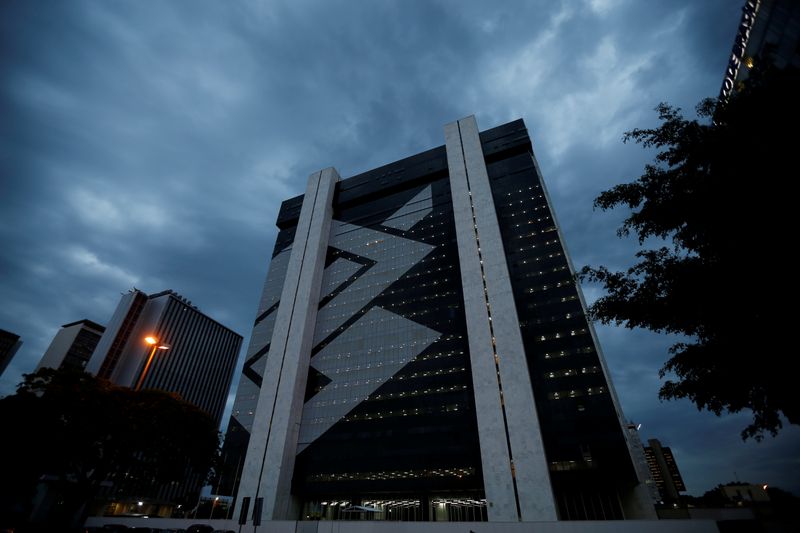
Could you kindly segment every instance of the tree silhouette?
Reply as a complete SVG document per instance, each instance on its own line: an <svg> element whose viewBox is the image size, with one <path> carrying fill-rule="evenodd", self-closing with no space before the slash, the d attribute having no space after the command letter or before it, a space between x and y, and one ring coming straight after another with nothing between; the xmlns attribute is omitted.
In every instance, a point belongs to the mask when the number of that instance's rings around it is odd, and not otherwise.
<svg viewBox="0 0 800 533"><path fill-rule="evenodd" d="M796 209L790 184L798 176L797 165L800 81L797 69L754 71L746 85L723 106L708 98L697 106L698 121L684 118L680 109L662 103L658 107L659 127L628 131L623 138L656 151L654 163L646 165L643 174L633 182L619 185L598 195L594 206L603 210L621 207L631 210L618 231L618 236L636 235L642 248L636 255L638 261L624 273L585 266L578 277L603 284L607 293L590 308L592 319L680 335L685 339L671 346L670 357L659 372L665 380L658 395L665 400L685 398L716 414L752 409L753 420L742 432L742 438L762 439L766 430L774 436L782 426L781 413L791 424L800 424L800 405L793 359L797 351L793 315L796 298L791 276L798 269L791 253L796 239L789 233L789 213ZM660 239L666 245L652 247Z"/></svg>
<svg viewBox="0 0 800 533"><path fill-rule="evenodd" d="M97 494L101 483L113 483L114 487L151 486L183 479L188 470L207 473L217 455L219 437L215 422L209 415L171 393L154 390L133 391L83 372L42 369L36 373L26 375L16 394L0 400L0 416L9 432L9 438L0 439L0 466L4 479L0 489L0 504L4 522L0 526L25 525L30 503L42 475L54 478L59 501L44 527L65 531L81 525L87 511L87 506Z"/></svg>

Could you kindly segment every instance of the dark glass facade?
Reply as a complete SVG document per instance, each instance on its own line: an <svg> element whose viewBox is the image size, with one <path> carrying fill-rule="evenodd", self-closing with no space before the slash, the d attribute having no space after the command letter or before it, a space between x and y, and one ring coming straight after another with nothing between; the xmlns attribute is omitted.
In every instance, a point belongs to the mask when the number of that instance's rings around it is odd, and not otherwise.
<svg viewBox="0 0 800 533"><path fill-rule="evenodd" d="M616 491L630 488L638 483L593 337L547 195L537 168L524 124L520 121L483 133L481 137L510 276L554 492L562 519L623 518Z"/></svg>
<svg viewBox="0 0 800 533"><path fill-rule="evenodd" d="M483 468L487 451L479 440L478 413L487 406L477 405L461 261L466 249L454 204L448 144L335 183L330 218L308 366L299 370L305 391L296 437L289 437L289 447L296 443L290 489L300 519L447 520L486 520L489 516ZM521 332L521 342L539 421L531 420L530 432L541 432L545 457L537 457L550 481L558 519L623 519L622 493L635 487L637 480L606 374L534 157L525 124L520 120L480 133L480 141L507 267L508 277ZM280 298L292 248L308 241L295 237L305 208L303 195L283 202L277 221L279 231L223 453L228 466L219 492L235 491L243 468L260 397L268 358L279 357L281 377L287 352L270 346ZM259 497L249 480L247 498ZM504 403L502 387L495 399ZM262 468L288 468L265 463ZM494 277L488 287L500 287Z"/></svg>
<svg viewBox="0 0 800 533"><path fill-rule="evenodd" d="M326 264L330 266L342 258L364 265L331 293L323 294L317 329L325 322L325 306L344 299L357 281L379 286L381 292L354 291L348 295L354 304L338 303L352 313L340 327L328 334L313 348L312 357L327 347L372 309L382 309L437 332L436 340L412 358L297 456L292 490L308 504L307 513L330 514L324 505L316 509L317 502L339 500L355 506L369 500L374 508L385 507L385 502L404 501L404 507L413 507L416 519L428 519L432 500L438 497L463 497L478 501L483 498L479 445L477 437L460 275L457 262L456 238L448 182L440 170L444 155L441 149L427 153L432 172L407 181L399 179L405 171L406 161L342 182L334 204L334 220L346 223L354 241L366 238L360 227L374 231L376 246L384 245L390 235L403 238L396 243L425 243L429 247L420 253L421 258L401 275L382 280L398 258L407 253L406 247L398 245L386 256L386 268L336 247L341 234L332 233ZM308 382L308 398L313 406L315 396L330 380L315 370L312 361ZM397 189L374 197L368 191L373 182L397 183ZM427 198L409 214L387 220L420 194ZM391 340L377 328L376 346L383 346ZM374 360L380 365L381 353L374 353ZM412 218L404 224L397 223L403 216ZM376 325L379 329L388 318L381 318ZM392 519L387 509L382 518ZM345 377L342 388L349 383ZM396 519L402 514L398 507Z"/></svg>

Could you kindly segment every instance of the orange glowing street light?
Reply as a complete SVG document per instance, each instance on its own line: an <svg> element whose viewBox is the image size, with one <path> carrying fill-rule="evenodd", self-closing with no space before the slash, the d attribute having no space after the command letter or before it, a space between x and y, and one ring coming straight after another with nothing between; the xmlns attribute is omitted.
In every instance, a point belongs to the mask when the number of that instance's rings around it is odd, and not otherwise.
<svg viewBox="0 0 800 533"><path fill-rule="evenodd" d="M145 343L152 346L152 347L144 368L134 389L137 391L141 390L142 385L153 360L154 357L157 350L166 350L170 349L170 345L159 345L158 339L152 336L148 336L144 338Z"/></svg>

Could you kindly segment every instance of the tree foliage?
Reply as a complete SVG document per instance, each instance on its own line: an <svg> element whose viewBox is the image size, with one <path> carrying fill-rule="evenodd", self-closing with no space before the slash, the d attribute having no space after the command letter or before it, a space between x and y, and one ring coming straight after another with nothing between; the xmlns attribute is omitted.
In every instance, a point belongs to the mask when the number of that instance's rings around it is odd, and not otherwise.
<svg viewBox="0 0 800 533"><path fill-rule="evenodd" d="M55 478L61 501L57 515L51 518L66 530L73 523L79 523L86 506L97 493L101 483L113 483L115 491L124 486L135 490L182 479L187 471L208 472L217 455L218 435L215 421L207 414L174 394L155 390L134 391L82 372L42 369L36 373L26 375L16 394L0 400L0 416L11 437L2 439L0 458L4 481L0 496L6 509L14 507L16 513L23 521L28 510L24 507L33 495L41 475Z"/></svg>
<svg viewBox="0 0 800 533"><path fill-rule="evenodd" d="M679 109L663 103L658 106L659 127L629 130L623 137L657 153L637 180L616 186L600 194L594 204L599 209L628 208L630 212L618 231L619 236L636 235L642 248L636 255L637 262L625 272L586 266L580 273L581 278L602 283L607 293L589 309L594 320L680 335L687 340L672 345L669 358L659 372L664 381L659 394L663 400L686 398L717 415L751 409L754 419L742 432L742 438L762 439L766 431L775 436L782 426L781 413L791 424L800 424L800 402L794 391L797 380L792 359L797 352L790 335L795 331L789 320L795 301L790 274L797 269L790 254L795 240L789 237L790 184L797 175L796 164L799 80L797 69L754 72L746 86L723 107L710 98L697 105L698 120L686 120ZM653 241L666 244L652 248Z"/></svg>

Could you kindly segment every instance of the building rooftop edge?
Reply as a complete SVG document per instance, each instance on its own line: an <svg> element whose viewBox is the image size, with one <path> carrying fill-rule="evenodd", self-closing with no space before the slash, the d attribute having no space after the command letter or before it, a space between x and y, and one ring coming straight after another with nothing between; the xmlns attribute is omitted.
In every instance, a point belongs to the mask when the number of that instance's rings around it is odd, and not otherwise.
<svg viewBox="0 0 800 533"><path fill-rule="evenodd" d="M86 319L82 319L77 321L65 324L61 326L63 328L70 327L75 325L82 324L93 329L100 330L98 331L104 332L106 328L102 325L90 320Z"/></svg>
<svg viewBox="0 0 800 533"><path fill-rule="evenodd" d="M160 292L149 295L145 292L137 289L148 297L148 299L154 299L166 296L175 299L211 321L242 339L244 338L243 336L231 328L223 324L199 309L197 306L193 305L191 301L182 296L178 293L171 289L167 289Z"/></svg>
<svg viewBox="0 0 800 533"><path fill-rule="evenodd" d="M370 174L374 174L379 175L380 171L396 165L404 161L422 157L438 150L444 150L446 145L442 144L422 151L377 167L345 178L341 178L339 182L339 186L348 185L344 182L356 181ZM491 133L501 130L518 123L525 127L524 119L521 117L484 130L479 132L482 142L485 141L484 137L491 137ZM302 202L303 194L300 194L282 201L279 211L279 222L281 213L288 207L296 203L298 208ZM465 118L475 115L469 115ZM278 227L281 227L279 223Z"/></svg>

